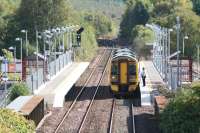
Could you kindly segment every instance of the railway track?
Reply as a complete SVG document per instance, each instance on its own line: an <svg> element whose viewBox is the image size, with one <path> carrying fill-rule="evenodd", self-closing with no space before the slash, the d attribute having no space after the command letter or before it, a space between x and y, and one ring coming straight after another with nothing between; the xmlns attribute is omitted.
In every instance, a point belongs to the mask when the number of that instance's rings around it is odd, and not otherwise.
<svg viewBox="0 0 200 133"><path fill-rule="evenodd" d="M134 108L133 104L131 100L121 100L113 99L113 102L111 112L110 120L108 129L108 133L123 132L127 132L136 133L135 130L135 121Z"/></svg>
<svg viewBox="0 0 200 133"><path fill-rule="evenodd" d="M105 48L102 48L98 50L97 55L91 62L87 69L86 70L81 76L79 80L78 80L74 86L68 93L65 97L65 102L63 108L52 108L48 109L48 111L51 115L45 119L41 127L37 128L36 132L39 133L46 133L46 132L50 133L54 133L56 129L66 113L69 109L73 102L76 98L77 96L80 92L83 87L86 83L90 76L98 65L100 64L101 59L105 52Z"/></svg>
<svg viewBox="0 0 200 133"><path fill-rule="evenodd" d="M150 124L145 123L146 119L142 119L143 115L138 116L142 111L133 105L133 100L121 99L123 100L113 99L112 95L109 91L109 75L110 71L108 68L106 71L106 65L109 61L109 57L112 50L102 50L102 48L99 52L97 57L91 63L86 71L79 80L74 87L70 90L71 92L67 94L65 103L64 108L57 108L52 115L52 118L47 121L43 127L38 133L42 133L46 132L50 133L77 132L85 133L102 132L107 132L111 133L120 132L139 132L145 128L144 125L151 125L148 127L154 127ZM149 129L140 133L148 133L145 131L150 131ZM142 125L142 127L138 127L138 125Z"/></svg>
<svg viewBox="0 0 200 133"><path fill-rule="evenodd" d="M108 128L110 118L110 114L111 110L113 96L111 92L110 91L110 85L109 80L110 76L110 67L108 67L104 75L103 80L102 80L97 94L89 112L88 113L87 117L82 127L81 133L92 133L97 132L106 133ZM110 66L110 63L109 64Z"/></svg>
<svg viewBox="0 0 200 133"><path fill-rule="evenodd" d="M97 93L101 82L105 73L107 65L109 61L111 54L111 50L105 50L98 62L100 62L99 65L94 68L86 82L77 96L66 113L65 114L62 120L58 125L56 128L55 133L62 132L71 132L69 129L72 129L72 132L77 131L75 132L81 132L83 126L91 107L94 101L95 97ZM70 120L70 116L72 118L77 118L77 114L78 116L77 122L75 119L75 125L73 125L73 119ZM72 128L70 128L69 125L70 124L74 127ZM94 87L87 87L89 86L96 86Z"/></svg>

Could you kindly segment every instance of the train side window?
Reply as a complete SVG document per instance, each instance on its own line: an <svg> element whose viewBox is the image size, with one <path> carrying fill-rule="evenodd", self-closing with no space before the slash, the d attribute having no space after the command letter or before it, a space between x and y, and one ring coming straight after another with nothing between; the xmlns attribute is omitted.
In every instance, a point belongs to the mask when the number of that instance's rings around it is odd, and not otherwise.
<svg viewBox="0 0 200 133"><path fill-rule="evenodd" d="M112 75L118 75L118 64L117 63L113 63L112 66Z"/></svg>
<svg viewBox="0 0 200 133"><path fill-rule="evenodd" d="M129 72L129 75L136 75L136 65L131 63L130 65L129 63L129 70L128 68Z"/></svg>

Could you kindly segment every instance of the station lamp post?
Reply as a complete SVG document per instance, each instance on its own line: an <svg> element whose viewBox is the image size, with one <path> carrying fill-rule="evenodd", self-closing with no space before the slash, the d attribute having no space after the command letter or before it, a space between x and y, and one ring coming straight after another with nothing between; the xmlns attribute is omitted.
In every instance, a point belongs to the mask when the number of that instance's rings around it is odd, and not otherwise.
<svg viewBox="0 0 200 133"><path fill-rule="evenodd" d="M20 45L21 49L20 47L21 51L20 54L21 58L20 56L21 60L21 79L22 81L23 73L22 75L23 67L22 65L23 59L22 53L23 55L22 50L22 45L23 41L22 38L16 38L15 41L20 41L20 43L21 47Z"/></svg>
<svg viewBox="0 0 200 133"><path fill-rule="evenodd" d="M173 32L173 29L168 29L168 58L171 54L171 49L170 51L171 47L171 32Z"/></svg>
<svg viewBox="0 0 200 133"><path fill-rule="evenodd" d="M12 46L8 48L9 50L13 52L14 56L14 60L15 68L15 78L16 76L16 47L17 46L13 47ZM16 81L16 78L15 79Z"/></svg>
<svg viewBox="0 0 200 133"><path fill-rule="evenodd" d="M64 54L65 50L65 33L67 32L67 28L63 27L61 28L62 34L63 39L62 37L63 41L62 42L62 47L60 48L64 51L62 51Z"/></svg>
<svg viewBox="0 0 200 133"><path fill-rule="evenodd" d="M51 56L51 48L53 45L52 39L54 38L54 34L52 33L55 33L51 30L45 30L44 34L43 32L43 37L45 38L44 47L44 55L46 59L48 68L48 76L50 80L51 76L51 69L49 61L49 58L47 57ZM46 52L46 43L48 45L48 49Z"/></svg>
<svg viewBox="0 0 200 133"><path fill-rule="evenodd" d="M182 48L183 52L182 50L183 53L183 57L184 56L185 50L185 40L189 39L189 37L187 35L183 37L183 44Z"/></svg>
<svg viewBox="0 0 200 133"><path fill-rule="evenodd" d="M50 45L50 39L52 38L53 34L50 32L52 31L46 30L42 33L43 43L43 52L44 56L43 63L43 74L44 80L43 80L45 83L46 79L46 74L45 69L46 63L48 67L48 55L47 57L48 54L46 52L46 44ZM49 71L49 70L50 69L46 70Z"/></svg>
<svg viewBox="0 0 200 133"><path fill-rule="evenodd" d="M20 33L25 33L25 38L26 42L25 40L26 50L26 56L28 56L28 31L24 29L20 31L22 32Z"/></svg>
<svg viewBox="0 0 200 133"><path fill-rule="evenodd" d="M52 31L54 39L54 45L52 51L54 53L53 57L54 55L55 64L54 62L54 67L55 75L57 73L56 70L56 51L57 41L56 37L58 36L58 29L56 28L57 29L52 29Z"/></svg>
<svg viewBox="0 0 200 133"><path fill-rule="evenodd" d="M180 18L178 15L176 18L177 23L176 27L177 33L177 53L179 50L179 46L180 44L179 45L180 39L179 41L180 37L180 27L181 29L180 22ZM180 67L179 69L180 65L180 57L178 52L177 57L177 86L180 86Z"/></svg>
<svg viewBox="0 0 200 133"><path fill-rule="evenodd" d="M39 40L37 40L43 38L40 36L38 31L36 29L36 64L37 78L37 90L39 86L39 79L38 81L39 77L39 67L38 60L39 46Z"/></svg>

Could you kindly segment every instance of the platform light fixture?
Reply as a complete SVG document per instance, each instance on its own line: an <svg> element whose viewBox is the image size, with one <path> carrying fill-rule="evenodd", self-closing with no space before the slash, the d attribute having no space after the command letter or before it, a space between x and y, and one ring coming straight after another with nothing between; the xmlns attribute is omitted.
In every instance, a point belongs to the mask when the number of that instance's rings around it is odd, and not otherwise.
<svg viewBox="0 0 200 133"><path fill-rule="evenodd" d="M22 60L23 56L22 53L23 55L22 51L23 53L22 49L22 45L23 41L22 43L22 38L19 38L19 37L15 39L15 41L19 41L20 43L20 50L21 48L20 52L21 50L20 54L21 58L20 56L21 60L21 81L23 76L22 73L23 67L22 66L23 58Z"/></svg>

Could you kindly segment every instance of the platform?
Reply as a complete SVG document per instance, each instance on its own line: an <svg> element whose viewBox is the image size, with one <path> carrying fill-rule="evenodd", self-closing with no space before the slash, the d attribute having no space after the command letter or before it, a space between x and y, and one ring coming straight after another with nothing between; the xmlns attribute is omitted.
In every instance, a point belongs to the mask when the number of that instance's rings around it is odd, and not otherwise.
<svg viewBox="0 0 200 133"><path fill-rule="evenodd" d="M40 91L34 92L38 95L40 95L44 97L45 103L47 103L49 105L53 105L53 107L63 107L64 99L65 101L65 96L76 82L80 77L82 73L86 70L89 64L89 62L81 62L79 63L72 63L71 65L67 66L54 78L50 81L46 83L43 87L38 90Z"/></svg>
<svg viewBox="0 0 200 133"><path fill-rule="evenodd" d="M143 67L145 68L146 78L146 86L143 87L142 80L142 78L140 83L141 99L141 105L144 106L150 106L151 104L151 92L153 89L153 85L164 84L164 83L161 77L160 76L160 75L154 66L152 61L140 61L140 73Z"/></svg>

